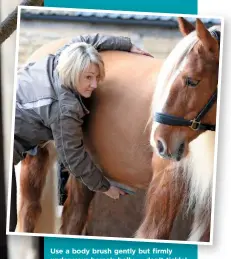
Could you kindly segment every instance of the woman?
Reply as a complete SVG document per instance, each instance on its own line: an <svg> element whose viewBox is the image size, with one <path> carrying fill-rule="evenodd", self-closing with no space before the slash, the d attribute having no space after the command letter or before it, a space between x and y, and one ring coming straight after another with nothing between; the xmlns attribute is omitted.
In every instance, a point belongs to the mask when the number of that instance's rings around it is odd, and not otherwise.
<svg viewBox="0 0 231 259"><path fill-rule="evenodd" d="M122 37L106 36L97 34L92 36L88 35L75 38L68 44L63 47L54 55L50 55L45 58L33 63L28 64L18 72L18 85L16 97L15 129L14 142L14 166L25 158L26 153L34 154L35 156L40 144L50 140L54 140L60 161L72 174L92 191L100 191L112 198L117 199L125 192L115 187L111 186L100 170L94 165L83 144L82 125L84 116L89 113L83 102L81 97L87 98L91 97L92 92L97 88L99 81L103 80L105 75L104 64L98 51L109 50L118 50L149 55L132 44L129 38Z"/></svg>

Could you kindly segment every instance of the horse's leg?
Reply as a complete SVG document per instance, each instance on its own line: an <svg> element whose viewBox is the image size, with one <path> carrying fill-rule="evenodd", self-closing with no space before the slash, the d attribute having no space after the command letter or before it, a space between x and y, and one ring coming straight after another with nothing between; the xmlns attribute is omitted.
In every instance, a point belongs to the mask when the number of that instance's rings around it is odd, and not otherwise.
<svg viewBox="0 0 231 259"><path fill-rule="evenodd" d="M65 234L77 235L81 235L85 228L88 216L88 210L91 202L94 196L95 192L90 191L87 187L78 181L74 176L70 174L67 184L67 198L64 204L62 215L62 224L60 229L60 233Z"/></svg>
<svg viewBox="0 0 231 259"><path fill-rule="evenodd" d="M155 239L169 239L175 218L182 204L182 200L183 194L185 187L183 180L180 176L175 174L177 172L174 172L175 168L170 164L166 167L160 162L162 161L155 162L157 158L153 158L153 168L155 165L155 170L154 174L153 179L149 186L146 198L145 211L145 217L135 236L136 238Z"/></svg>
<svg viewBox="0 0 231 259"><path fill-rule="evenodd" d="M210 240L210 227L211 211L210 209L206 209L206 205L203 209L201 205L197 205L196 203L195 211L194 220L191 233L188 240L191 241L198 241L209 242Z"/></svg>
<svg viewBox="0 0 231 259"><path fill-rule="evenodd" d="M49 167L49 151L45 148L38 148L38 152L36 156L32 156L27 154L26 158L21 162L20 183L20 201L18 215L18 220L17 231L22 232L33 232L35 228L38 219L41 213L41 206L40 202L41 196L46 179L47 172Z"/></svg>
<svg viewBox="0 0 231 259"><path fill-rule="evenodd" d="M86 219L85 224L82 230L81 235L86 235L84 236L88 235L88 228L89 222L92 220L93 212L92 200L89 205L87 218Z"/></svg>
<svg viewBox="0 0 231 259"><path fill-rule="evenodd" d="M209 242L210 240L210 225L209 223L205 231L200 240L202 242Z"/></svg>

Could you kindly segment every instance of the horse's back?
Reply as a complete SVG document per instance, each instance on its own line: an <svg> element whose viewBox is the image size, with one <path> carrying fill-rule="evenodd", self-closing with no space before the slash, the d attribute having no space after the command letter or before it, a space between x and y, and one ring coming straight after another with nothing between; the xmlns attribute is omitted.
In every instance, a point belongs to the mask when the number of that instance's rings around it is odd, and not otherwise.
<svg viewBox="0 0 231 259"><path fill-rule="evenodd" d="M85 135L85 142L96 163L104 170L106 175L116 180L135 187L144 187L148 185L152 174L151 163L152 151L149 142L149 138L150 130L148 125L146 128L150 113L150 107L155 83L162 61L146 56L120 51L107 51L101 52L105 65L106 77L103 83L98 87L90 101L91 105L90 110L90 114ZM29 61L34 61L48 54L53 54L61 47L71 39L61 39L43 46L34 53L29 59Z"/></svg>
<svg viewBox="0 0 231 259"><path fill-rule="evenodd" d="M29 56L27 61L30 62L36 61L37 60L43 57L44 57L49 54L55 54L56 51L63 46L68 43L71 39L72 38L61 38L63 39L54 40L50 42L43 45L35 51Z"/></svg>

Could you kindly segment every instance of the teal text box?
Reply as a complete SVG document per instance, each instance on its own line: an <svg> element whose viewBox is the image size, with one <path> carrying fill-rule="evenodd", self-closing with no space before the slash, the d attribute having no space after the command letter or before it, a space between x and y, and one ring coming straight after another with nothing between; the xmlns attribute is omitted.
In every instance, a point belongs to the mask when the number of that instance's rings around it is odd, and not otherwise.
<svg viewBox="0 0 231 259"><path fill-rule="evenodd" d="M85 239L57 238L53 238L47 237L44 240L44 259L198 259L198 250L196 245L181 244L163 243L142 242L122 241L113 240Z"/></svg>
<svg viewBox="0 0 231 259"><path fill-rule="evenodd" d="M113 10L127 11L150 12L166 13L183 14L197 14L198 10L198 4L197 0L158 0L160 1L152 0L132 1L120 0L114 1L102 0L98 1L92 0L83 1L65 0L45 0L44 3L45 6L54 7L78 8L82 9Z"/></svg>

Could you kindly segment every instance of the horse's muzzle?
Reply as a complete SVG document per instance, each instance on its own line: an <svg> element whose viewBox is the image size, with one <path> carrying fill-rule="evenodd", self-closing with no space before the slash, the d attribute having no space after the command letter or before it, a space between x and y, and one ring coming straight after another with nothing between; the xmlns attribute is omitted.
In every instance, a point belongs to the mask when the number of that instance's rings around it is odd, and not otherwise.
<svg viewBox="0 0 231 259"><path fill-rule="evenodd" d="M174 150L170 150L167 145L165 141L162 139L158 139L157 142L156 148L158 153L162 158L175 160L176 161L180 161L182 159L185 149L185 142L181 143L175 147L174 146Z"/></svg>

